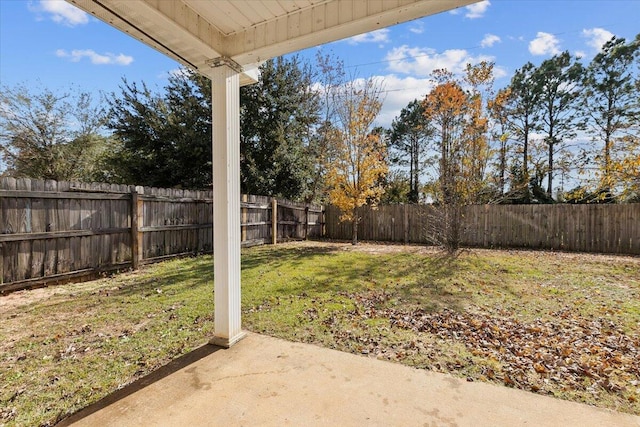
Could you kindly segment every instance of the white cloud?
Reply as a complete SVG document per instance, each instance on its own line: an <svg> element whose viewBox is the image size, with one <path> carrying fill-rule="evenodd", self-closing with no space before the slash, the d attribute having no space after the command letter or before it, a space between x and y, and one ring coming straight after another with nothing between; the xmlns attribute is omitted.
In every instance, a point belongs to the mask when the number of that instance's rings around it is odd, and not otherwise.
<svg viewBox="0 0 640 427"><path fill-rule="evenodd" d="M587 45L593 48L597 53L601 50L604 44L612 38L614 34L602 28L593 28L591 29L584 29L582 32L582 36L587 39Z"/></svg>
<svg viewBox="0 0 640 427"><path fill-rule="evenodd" d="M63 49L58 49L56 52L56 56L63 58L67 58L73 62L78 62L84 58L88 58L93 65L107 65L112 64L125 66L130 64L134 61L133 57L127 55L121 54L116 55L111 53L99 54L90 49L80 50L73 50L69 52Z"/></svg>
<svg viewBox="0 0 640 427"><path fill-rule="evenodd" d="M390 128L392 120L399 115L402 109L415 99L422 100L435 85L433 81L429 78L419 78L411 76L402 77L395 74L389 74L385 75L375 75L370 77L381 90L380 100L382 101L382 108L375 121L375 125ZM362 87L366 79L360 77L347 82L355 88ZM313 86L314 90L323 91L323 86L316 82Z"/></svg>
<svg viewBox="0 0 640 427"><path fill-rule="evenodd" d="M492 34L486 34L482 40L481 43L481 47L485 48L490 47L491 47L496 43L501 42L501 38L499 36Z"/></svg>
<svg viewBox="0 0 640 427"><path fill-rule="evenodd" d="M178 67L180 68L175 68L170 70L166 72L161 73L157 75L157 78L165 80L170 78L171 77L183 77L188 78L190 75L190 70L184 67Z"/></svg>
<svg viewBox="0 0 640 427"><path fill-rule="evenodd" d="M438 54L434 49L426 48L411 47L404 45L399 47L394 48L386 54L385 60L389 61L389 70L395 73L408 74L414 75L419 77L429 76L434 70L445 68L455 74L460 74L464 71L467 64L476 64L482 61L493 61L493 57L481 55L473 57L468 51L461 49L450 49Z"/></svg>
<svg viewBox="0 0 640 427"><path fill-rule="evenodd" d="M505 68L501 66L495 65L494 66L493 71L493 75L495 80L509 76L509 74Z"/></svg>
<svg viewBox="0 0 640 427"><path fill-rule="evenodd" d="M413 24L409 29L409 31L415 34L422 34L424 31L424 22L422 21L417 21L413 23Z"/></svg>
<svg viewBox="0 0 640 427"><path fill-rule="evenodd" d="M416 99L420 100L424 98L429 91L433 88L434 84L429 78L404 77L400 77L394 74L390 74L382 76L375 76L383 84L383 106L376 120L376 124L388 128L395 117L399 115L401 110L408 105L408 103Z"/></svg>
<svg viewBox="0 0 640 427"><path fill-rule="evenodd" d="M529 135L529 139L532 141L543 141L547 135L543 133L535 132L530 132Z"/></svg>
<svg viewBox="0 0 640 427"><path fill-rule="evenodd" d="M486 55L472 56L466 50L456 49L448 50L438 54L434 49L427 48L411 47L405 45L391 49L384 58L390 62L388 67L390 74L375 77L383 81L384 91L384 100L382 108L375 124L389 128L393 120L407 104L415 99L422 100L435 85L430 75L436 69L446 69L457 75L462 75L465 71L467 64L476 64L482 61L493 62L495 58ZM508 77L508 73L502 66L494 66L494 79Z"/></svg>
<svg viewBox="0 0 640 427"><path fill-rule="evenodd" d="M555 55L561 52L559 47L560 41L553 35L549 33L543 32L538 32L536 38L532 40L529 44L529 52L533 55Z"/></svg>
<svg viewBox="0 0 640 427"><path fill-rule="evenodd" d="M389 42L389 29L384 28L377 30L371 32L358 35L348 38L347 40L349 44L356 45L362 43L376 43L383 44Z"/></svg>
<svg viewBox="0 0 640 427"><path fill-rule="evenodd" d="M486 0L481 2L475 3L465 7L466 11L465 17L469 19L475 19L483 17L486 11L491 4L489 0Z"/></svg>
<svg viewBox="0 0 640 427"><path fill-rule="evenodd" d="M40 2L36 5L29 3L28 7L30 11L39 14L43 13L49 15L54 22L63 24L69 26L73 26L83 24L87 24L89 21L89 15L83 11L72 5L64 0L40 0Z"/></svg>

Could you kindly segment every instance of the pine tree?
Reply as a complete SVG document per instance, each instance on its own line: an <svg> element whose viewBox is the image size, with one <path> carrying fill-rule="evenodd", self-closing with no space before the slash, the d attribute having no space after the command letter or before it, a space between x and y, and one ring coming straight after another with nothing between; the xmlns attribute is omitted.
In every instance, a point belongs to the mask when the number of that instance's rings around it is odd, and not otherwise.
<svg viewBox="0 0 640 427"><path fill-rule="evenodd" d="M431 126L424 113L424 109L422 103L414 100L401 110L400 116L393 120L389 134L390 159L392 163L404 167L408 166L409 185L408 202L413 203L418 203L420 196L420 176L423 169L426 158L428 145L432 130Z"/></svg>
<svg viewBox="0 0 640 427"><path fill-rule="evenodd" d="M600 189L609 194L617 184L614 165L624 158L626 145L623 141L633 137L633 128L637 131L640 120L640 89L637 83L640 64L640 33L636 39L627 43L625 39L614 37L603 46L601 52L596 55L587 68L582 95L582 111L587 121L588 132L602 144L601 155L595 156L598 163Z"/></svg>
<svg viewBox="0 0 640 427"><path fill-rule="evenodd" d="M547 197L552 198L554 173L556 169L555 160L558 155L566 155L565 148L566 140L576 137L580 125L575 107L581 90L580 83L583 78L583 66L566 51L545 61L536 69L534 74L535 86L539 88L540 115L541 123L540 130L546 135L544 141L547 147Z"/></svg>

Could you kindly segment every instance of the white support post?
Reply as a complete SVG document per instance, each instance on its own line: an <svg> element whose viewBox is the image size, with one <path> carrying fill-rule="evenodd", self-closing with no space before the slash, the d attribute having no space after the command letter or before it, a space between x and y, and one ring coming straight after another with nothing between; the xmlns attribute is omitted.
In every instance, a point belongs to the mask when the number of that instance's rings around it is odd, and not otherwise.
<svg viewBox="0 0 640 427"><path fill-rule="evenodd" d="M245 336L241 328L241 290L240 267L240 166L239 81L239 73L225 64L221 64L208 73L212 83L213 170L214 232L214 336L210 343L221 346L230 347Z"/></svg>

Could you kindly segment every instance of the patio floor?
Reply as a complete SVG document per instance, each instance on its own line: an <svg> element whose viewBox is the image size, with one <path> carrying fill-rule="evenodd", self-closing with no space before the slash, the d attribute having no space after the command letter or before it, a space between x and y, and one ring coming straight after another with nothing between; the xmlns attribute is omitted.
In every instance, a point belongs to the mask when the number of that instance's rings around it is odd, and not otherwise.
<svg viewBox="0 0 640 427"><path fill-rule="evenodd" d="M447 375L412 368L371 358L249 333L246 338L230 349L204 346L135 384L118 392L64 421L59 425L90 426L283 426L475 426L626 426L640 427L640 417L609 411L500 386L463 380Z"/></svg>

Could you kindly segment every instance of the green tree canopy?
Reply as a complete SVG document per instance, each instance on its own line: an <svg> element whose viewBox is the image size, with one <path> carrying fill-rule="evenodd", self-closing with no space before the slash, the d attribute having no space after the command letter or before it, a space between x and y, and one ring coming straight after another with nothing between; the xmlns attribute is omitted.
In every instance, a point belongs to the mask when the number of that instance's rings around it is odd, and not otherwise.
<svg viewBox="0 0 640 427"><path fill-rule="evenodd" d="M304 199L310 191L310 185L313 178L313 156L309 155L308 150L310 139L319 121L319 100L317 91L313 90L310 65L302 64L298 56L288 58L281 57L265 62L260 68L260 78L258 83L241 88L241 190L247 193L277 196L297 200Z"/></svg>
<svg viewBox="0 0 640 427"><path fill-rule="evenodd" d="M108 124L119 144L112 153L103 160L104 179L109 182L165 187L203 188L211 185L212 178L211 157L211 85L208 79L184 68L180 72L172 74L163 94L154 93L145 84L139 85L123 80L120 95L113 94L110 100L109 119Z"/></svg>

